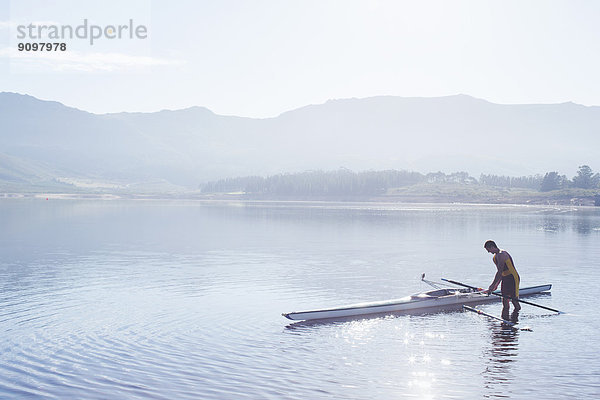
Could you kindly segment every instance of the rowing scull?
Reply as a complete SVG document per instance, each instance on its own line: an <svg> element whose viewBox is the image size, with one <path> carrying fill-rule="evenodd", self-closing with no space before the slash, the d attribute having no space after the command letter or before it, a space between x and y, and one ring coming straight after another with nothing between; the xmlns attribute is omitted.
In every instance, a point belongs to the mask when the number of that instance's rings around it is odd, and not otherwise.
<svg viewBox="0 0 600 400"><path fill-rule="evenodd" d="M471 289L458 289L445 288L425 292L401 298L382 301L368 302L330 308L284 313L282 315L291 320L313 320L320 319L339 318L379 313L389 313L402 311L454 306L469 303L497 300L496 298ZM519 289L520 296L535 294L550 291L552 284L543 285Z"/></svg>

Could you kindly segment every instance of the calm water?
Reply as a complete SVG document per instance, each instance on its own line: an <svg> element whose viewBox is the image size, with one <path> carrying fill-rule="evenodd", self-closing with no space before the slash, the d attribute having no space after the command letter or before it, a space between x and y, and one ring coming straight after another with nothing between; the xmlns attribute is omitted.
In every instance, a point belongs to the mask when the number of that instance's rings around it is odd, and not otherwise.
<svg viewBox="0 0 600 400"><path fill-rule="evenodd" d="M362 399L599 398L600 392L598 285L600 278L600 209L564 208L298 203L234 203L2 200L0 204L0 349L0 398L69 399ZM524 286L553 283L552 294L529 299L569 313L561 316L525 304L518 320L534 330L513 332L478 315L461 311L386 316L321 323L292 323L279 314L283 312L399 297L428 289L419 279L423 271L431 279L445 277L486 287L496 272L482 244L491 238L512 254ZM480 307L487 312L500 315L500 301Z"/></svg>

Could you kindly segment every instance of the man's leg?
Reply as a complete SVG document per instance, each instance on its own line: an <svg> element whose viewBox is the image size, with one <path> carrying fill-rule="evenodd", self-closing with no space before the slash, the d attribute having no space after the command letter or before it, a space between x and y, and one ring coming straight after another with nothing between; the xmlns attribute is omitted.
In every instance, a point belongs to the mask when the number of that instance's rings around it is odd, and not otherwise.
<svg viewBox="0 0 600 400"><path fill-rule="evenodd" d="M520 304L517 298L513 298L512 301L516 311L519 311L521 308Z"/></svg>
<svg viewBox="0 0 600 400"><path fill-rule="evenodd" d="M510 303L508 298L503 297L502 300L503 305L502 314L502 318L506 320L508 320L509 316L509 311Z"/></svg>

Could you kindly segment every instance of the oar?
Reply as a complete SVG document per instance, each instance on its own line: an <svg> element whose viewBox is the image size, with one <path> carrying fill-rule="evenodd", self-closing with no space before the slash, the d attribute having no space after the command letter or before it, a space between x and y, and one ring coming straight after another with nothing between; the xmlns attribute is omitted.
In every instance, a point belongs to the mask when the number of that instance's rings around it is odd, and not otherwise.
<svg viewBox="0 0 600 400"><path fill-rule="evenodd" d="M515 323L484 312L480 310L464 305L463 306L464 310L465 309L490 318L498 320L510 326L512 329L528 331L532 331L532 329L528 327L520 328L514 327Z"/></svg>
<svg viewBox="0 0 600 400"><path fill-rule="evenodd" d="M517 301L534 306L538 307L561 314L564 313L560 311L549 307L533 303L523 300L516 298ZM473 289L478 291L482 288L478 288L468 285L455 281L443 278L440 278L444 281L457 285ZM501 294L493 292L490 293L493 294L497 296L502 297L508 298L514 300L516 300L509 296L505 296Z"/></svg>

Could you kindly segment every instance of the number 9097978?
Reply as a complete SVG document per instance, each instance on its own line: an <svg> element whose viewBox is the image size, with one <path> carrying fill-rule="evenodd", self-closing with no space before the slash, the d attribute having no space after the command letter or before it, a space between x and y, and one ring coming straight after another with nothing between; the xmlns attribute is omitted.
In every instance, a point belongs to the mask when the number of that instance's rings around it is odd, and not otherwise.
<svg viewBox="0 0 600 400"><path fill-rule="evenodd" d="M24 43L20 42L17 46L18 51L44 51L48 52L53 51L66 51L67 48L66 43L36 43L38 42L30 43Z"/></svg>

